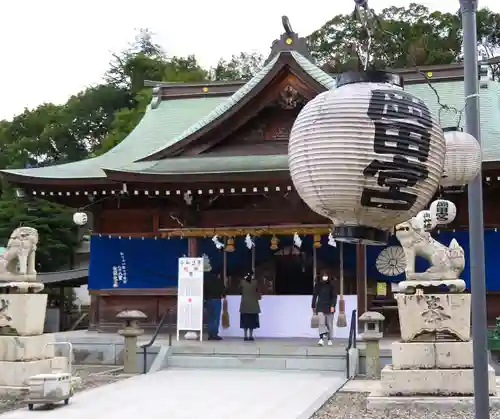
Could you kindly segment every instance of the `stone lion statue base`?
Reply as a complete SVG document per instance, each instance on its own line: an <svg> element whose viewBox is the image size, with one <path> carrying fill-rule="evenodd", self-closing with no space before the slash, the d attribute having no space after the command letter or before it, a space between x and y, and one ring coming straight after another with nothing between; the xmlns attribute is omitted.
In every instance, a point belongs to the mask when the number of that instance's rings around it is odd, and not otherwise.
<svg viewBox="0 0 500 419"><path fill-rule="evenodd" d="M405 222L398 224L395 229L397 237L404 251L406 262L406 281L399 282L399 288L401 292L413 293L421 289L432 287L446 287L448 292L462 292L465 288L465 282L458 278L465 266L465 261L464 250L454 238L448 248L434 239L433 239L430 233L424 229L423 222L415 217ZM415 272L415 261L417 256L423 257L430 263L430 267L424 272Z"/></svg>

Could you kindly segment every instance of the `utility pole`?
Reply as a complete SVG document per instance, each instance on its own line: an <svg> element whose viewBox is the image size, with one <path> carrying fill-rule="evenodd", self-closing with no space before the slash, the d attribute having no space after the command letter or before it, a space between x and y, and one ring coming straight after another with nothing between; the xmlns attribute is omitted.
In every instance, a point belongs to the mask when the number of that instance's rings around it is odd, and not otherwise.
<svg viewBox="0 0 500 419"><path fill-rule="evenodd" d="M475 419L489 419L488 355L487 350L487 327L484 242L483 200L482 185L482 170L468 187L469 236L470 252L470 272L472 308L472 331L473 347ZM476 22L477 0L460 0L463 34L465 111L466 132L475 137L480 145L479 79L477 40L477 26Z"/></svg>

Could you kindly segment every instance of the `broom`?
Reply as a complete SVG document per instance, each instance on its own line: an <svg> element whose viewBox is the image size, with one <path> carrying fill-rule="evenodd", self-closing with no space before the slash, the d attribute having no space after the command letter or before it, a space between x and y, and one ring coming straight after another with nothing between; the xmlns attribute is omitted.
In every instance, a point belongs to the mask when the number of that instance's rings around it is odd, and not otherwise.
<svg viewBox="0 0 500 419"><path fill-rule="evenodd" d="M345 311L344 288L344 280L343 257L343 242L339 242L340 250L340 291L339 310L337 320L337 327L342 328L347 326L347 321Z"/></svg>
<svg viewBox="0 0 500 419"><path fill-rule="evenodd" d="M223 300L222 311L221 324L223 329L228 329L230 326L230 319L228 311L228 304L227 299L225 299Z"/></svg>

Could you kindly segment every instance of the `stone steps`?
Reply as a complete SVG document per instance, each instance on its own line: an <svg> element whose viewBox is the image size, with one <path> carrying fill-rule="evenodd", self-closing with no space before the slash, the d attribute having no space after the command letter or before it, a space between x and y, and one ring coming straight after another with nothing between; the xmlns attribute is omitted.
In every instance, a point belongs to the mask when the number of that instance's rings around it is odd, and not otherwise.
<svg viewBox="0 0 500 419"><path fill-rule="evenodd" d="M345 372L346 364L345 356L318 357L314 356L284 356L274 355L260 356L238 355L203 355L193 354L175 355L174 353L168 361L168 367L181 368L222 369L244 369L267 370L289 370L312 371L326 371Z"/></svg>

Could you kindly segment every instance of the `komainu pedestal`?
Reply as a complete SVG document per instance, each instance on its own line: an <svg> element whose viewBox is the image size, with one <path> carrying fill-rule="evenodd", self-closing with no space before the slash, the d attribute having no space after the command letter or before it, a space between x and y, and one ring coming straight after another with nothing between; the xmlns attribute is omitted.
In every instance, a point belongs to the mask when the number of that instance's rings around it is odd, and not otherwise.
<svg viewBox="0 0 500 419"><path fill-rule="evenodd" d="M27 336L35 336L43 334L44 328L45 316L48 294L0 294L0 335Z"/></svg>
<svg viewBox="0 0 500 419"><path fill-rule="evenodd" d="M445 404L448 397L458 397L462 400L471 399L474 393L473 362L472 343L470 339L470 316L471 294L430 294L414 295L396 294L401 330L401 341L392 343L392 365L385 366L381 373L380 388L369 396L369 408L386 408L402 398L409 398L408 402L424 403L431 398L430 404L440 403ZM495 370L490 366L488 372L489 392L491 396L496 395Z"/></svg>
<svg viewBox="0 0 500 419"><path fill-rule="evenodd" d="M408 342L416 340L421 341L435 341L437 336L444 338L466 342L470 340L470 330L471 294L433 294L415 295L396 294L400 322L401 336L402 341Z"/></svg>
<svg viewBox="0 0 500 419"><path fill-rule="evenodd" d="M36 293L43 289L43 284L37 282L35 267L35 254L38 241L38 230L28 227L20 227L13 232L9 240L6 251L0 258L0 394L9 394L23 390L26 386L28 378L37 374L50 373L54 371L66 372L68 366L67 357L54 357L53 335L43 334L46 313L47 295Z"/></svg>

